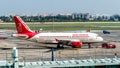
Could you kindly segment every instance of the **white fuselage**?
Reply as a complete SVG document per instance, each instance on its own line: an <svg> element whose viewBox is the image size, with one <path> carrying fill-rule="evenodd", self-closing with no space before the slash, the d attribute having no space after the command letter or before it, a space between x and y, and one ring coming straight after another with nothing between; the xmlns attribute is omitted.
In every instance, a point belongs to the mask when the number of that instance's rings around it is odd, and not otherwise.
<svg viewBox="0 0 120 68"><path fill-rule="evenodd" d="M103 41L103 38L99 36L97 36L99 35L95 33L91 33L87 32L89 33L85 32L87 33L40 33L36 35L29 39L29 40L43 43L57 43L56 39L57 40L63 40L67 41L65 40L69 41L78 40L76 41L80 40L78 41L85 43L83 42L88 43L99 42Z"/></svg>

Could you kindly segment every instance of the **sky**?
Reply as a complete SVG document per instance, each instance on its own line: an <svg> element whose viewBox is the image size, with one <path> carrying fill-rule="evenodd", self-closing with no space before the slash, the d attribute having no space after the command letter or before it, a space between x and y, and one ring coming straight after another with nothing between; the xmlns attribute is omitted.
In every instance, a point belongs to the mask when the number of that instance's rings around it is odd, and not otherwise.
<svg viewBox="0 0 120 68"><path fill-rule="evenodd" d="M16 15L21 15L25 14L27 15L42 14L49 13L47 14L53 13L57 13L55 14L60 13L83 13L98 14L109 14L111 15L116 14L120 14L120 0L1 0L0 5L0 16L5 15L15 14Z"/></svg>

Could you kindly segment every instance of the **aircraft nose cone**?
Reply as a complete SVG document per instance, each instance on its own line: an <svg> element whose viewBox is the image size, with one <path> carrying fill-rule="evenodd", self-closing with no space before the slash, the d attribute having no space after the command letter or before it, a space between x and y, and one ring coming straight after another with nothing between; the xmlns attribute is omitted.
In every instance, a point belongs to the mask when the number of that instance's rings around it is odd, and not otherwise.
<svg viewBox="0 0 120 68"><path fill-rule="evenodd" d="M100 41L103 41L103 38L102 37L98 37L99 42Z"/></svg>

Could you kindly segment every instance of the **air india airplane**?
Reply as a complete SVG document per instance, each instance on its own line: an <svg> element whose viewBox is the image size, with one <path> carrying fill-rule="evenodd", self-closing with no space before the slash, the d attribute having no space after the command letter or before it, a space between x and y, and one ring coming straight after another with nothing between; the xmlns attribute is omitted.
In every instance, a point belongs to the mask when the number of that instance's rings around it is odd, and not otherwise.
<svg viewBox="0 0 120 68"><path fill-rule="evenodd" d="M75 33L58 33L54 32L53 34L53 32L49 33L35 32L31 30L19 16L14 16L15 25L16 25L17 34L14 34L11 36L16 37L22 39L28 40L41 43L50 44L57 44L56 47L58 48L62 48L64 45L73 47L74 48L81 48L84 43L85 45L85 43L89 45L89 48L92 46L89 44L101 42L103 41L103 38L98 35L99 34L89 32Z"/></svg>

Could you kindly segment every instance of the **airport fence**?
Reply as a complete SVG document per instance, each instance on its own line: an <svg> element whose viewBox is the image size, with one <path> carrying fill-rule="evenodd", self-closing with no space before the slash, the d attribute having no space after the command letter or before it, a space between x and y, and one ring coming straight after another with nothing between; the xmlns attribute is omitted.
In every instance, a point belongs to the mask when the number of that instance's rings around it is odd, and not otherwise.
<svg viewBox="0 0 120 68"><path fill-rule="evenodd" d="M92 48L90 49L70 49L66 50L68 49L55 50L54 53L54 60L56 61L67 60L71 60L73 59L78 60L89 59L93 59L108 58L112 58L116 57L120 58L120 50L116 48L117 49L112 49L96 48ZM19 61L24 62L40 61L50 61L52 60L51 56L52 58L52 54L50 49L41 49L37 48L39 49L18 49L18 55ZM10 61L12 56L11 55L12 51L8 49L4 50L1 50L0 55L0 60L6 60Z"/></svg>

